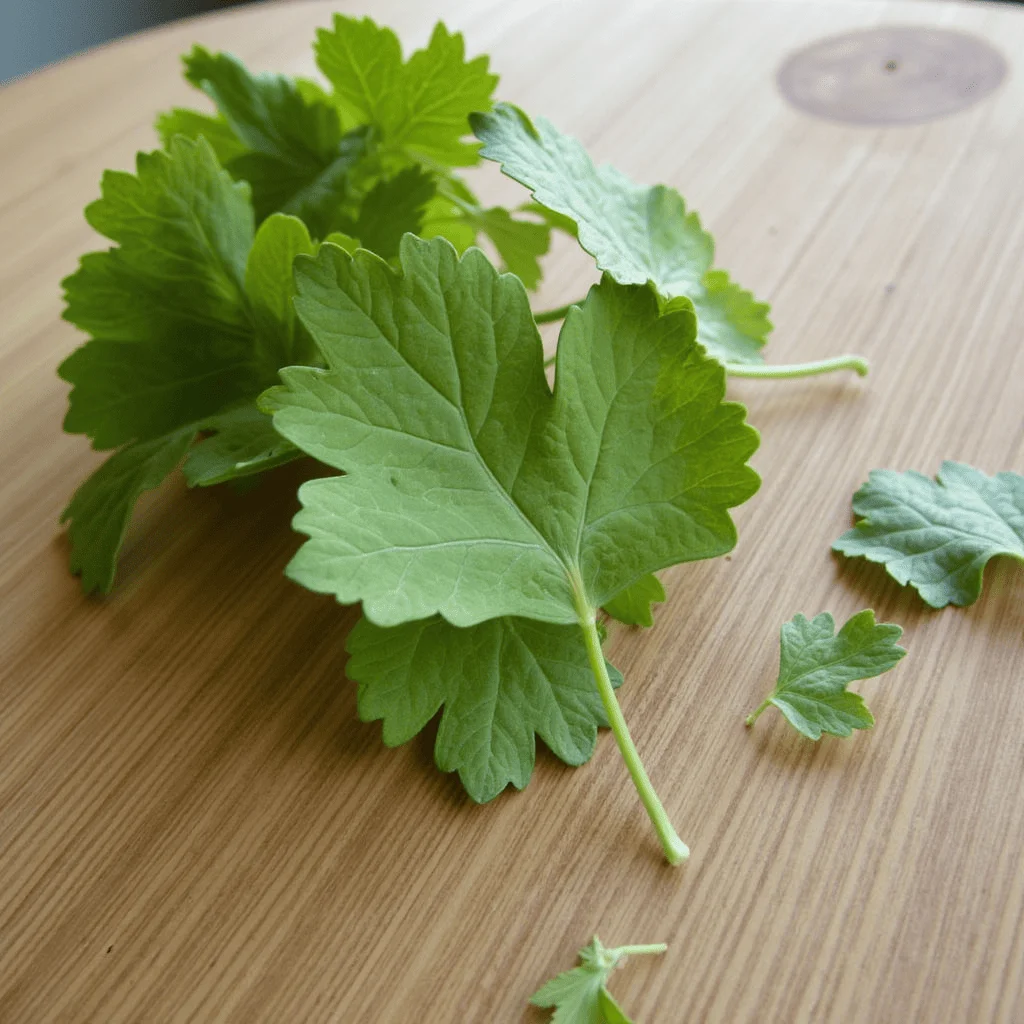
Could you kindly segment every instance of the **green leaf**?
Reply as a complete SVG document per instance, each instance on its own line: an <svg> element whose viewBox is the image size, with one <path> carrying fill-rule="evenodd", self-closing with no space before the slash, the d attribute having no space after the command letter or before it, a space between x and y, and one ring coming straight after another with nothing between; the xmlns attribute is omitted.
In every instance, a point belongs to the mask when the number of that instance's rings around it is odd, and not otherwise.
<svg viewBox="0 0 1024 1024"><path fill-rule="evenodd" d="M293 266L295 257L300 254L313 255L317 250L302 220L282 214L274 214L264 221L257 232L246 263L245 289L250 303L260 360L274 369L286 365L318 363L319 357L315 346L295 315L293 305L294 289Z"/></svg>
<svg viewBox="0 0 1024 1024"><path fill-rule="evenodd" d="M63 281L66 302L65 319L85 331L109 340L136 341L140 333L176 333L181 323L204 326L212 324L225 333L247 328L244 289L244 265L255 233L247 186L235 182L220 168L207 142L174 138L169 152L139 153L136 176L122 171L105 171L102 182L102 197L85 208L86 219L95 230L119 244L119 248L86 256L78 272Z"/></svg>
<svg viewBox="0 0 1024 1024"><path fill-rule="evenodd" d="M400 239L404 233L420 234L426 207L435 194L436 188L432 178L419 167L411 167L403 170L393 177L378 182L363 200L353 232L362 245L387 261L398 257Z"/></svg>
<svg viewBox="0 0 1024 1024"><path fill-rule="evenodd" d="M300 452L274 430L271 416L262 412L251 402L205 420L201 425L203 430L213 433L190 449L183 468L189 487L207 486L244 478L281 466L302 456Z"/></svg>
<svg viewBox="0 0 1024 1024"><path fill-rule="evenodd" d="M442 237L448 240L460 255L477 241L477 228L464 209L449 197L438 193L425 207L423 223L419 235L426 239Z"/></svg>
<svg viewBox="0 0 1024 1024"><path fill-rule="evenodd" d="M571 217L551 209L538 202L533 201L524 203L517 207L517 211L534 214L546 223L553 230L558 230L578 241L578 225Z"/></svg>
<svg viewBox="0 0 1024 1024"><path fill-rule="evenodd" d="M83 590L87 593L96 590L109 593L114 578L117 554L122 544L134 506L142 492L155 488L179 465L194 437L194 431L185 429L151 441L127 446L110 457L78 489L61 516L61 523L70 522L69 533L72 546L71 571L81 574Z"/></svg>
<svg viewBox="0 0 1024 1024"><path fill-rule="evenodd" d="M254 409L255 398L276 380L280 365L317 358L314 346L292 310L294 254L316 251L302 222L280 214L267 219L255 236L247 186L235 183L218 164L208 143L176 136L167 153L139 154L137 176L109 171L104 178L102 199L88 207L89 220L120 246L84 256L79 270L65 281L67 304L64 317L94 336L62 363L58 373L73 385L64 429L88 435L97 449L120 449L79 491L68 510L72 524L73 566L82 570L85 590L110 588L118 546L139 493L163 479L154 467L167 467L165 452L178 453L164 475L184 456L181 438L213 430L189 458L187 475L192 484L206 484L254 473L299 456L295 449L273 432L270 418Z"/></svg>
<svg viewBox="0 0 1024 1024"><path fill-rule="evenodd" d="M469 113L491 108L491 96L498 78L489 72L487 56L466 61L463 35L450 33L442 23L436 25L427 47L414 53L405 63L396 33L365 18L361 20L336 14L332 30L319 29L315 49L318 66L335 88L335 99L345 115L356 124L374 126L384 153L441 167L470 166L478 161L477 146L462 140L469 134Z"/></svg>
<svg viewBox="0 0 1024 1024"><path fill-rule="evenodd" d="M64 281L66 301L65 318L95 337L67 358L57 372L73 386L64 429L90 435L96 448L112 448L178 429L258 391L273 381L273 371L255 361L244 281L246 260L253 240L253 221L245 187L234 183L220 167L207 143L175 138L169 153L139 154L137 176L107 171L103 180L103 197L85 210L90 223L120 247L84 257L80 269Z"/></svg>
<svg viewBox="0 0 1024 1024"><path fill-rule="evenodd" d="M823 732L842 737L850 736L852 729L869 729L875 721L860 695L846 691L852 681L875 677L891 669L907 652L896 644L902 634L902 628L894 624L875 623L873 610L865 610L851 617L836 635L834 618L827 612L808 620L801 614L782 626L780 637L780 668L776 688L746 722L750 726L769 704L775 705L798 731L813 740L819 740Z"/></svg>
<svg viewBox="0 0 1024 1024"><path fill-rule="evenodd" d="M499 103L491 113L473 114L472 126L484 145L481 155L500 163L504 173L526 186L540 204L574 221L581 246L596 259L598 266L624 285L651 282L665 300L686 295L696 308L699 327L698 341L722 362L761 362L760 351L772 326L767 318L768 307L731 282L723 271L711 271L715 246L694 212L688 212L680 193L665 186L644 187L636 184L609 164L596 167L578 140L562 134L543 118L533 122L517 107Z"/></svg>
<svg viewBox="0 0 1024 1024"><path fill-rule="evenodd" d="M365 721L382 720L384 743L393 747L409 741L444 707L435 747L436 764L444 772L457 771L469 795L478 802L490 801L510 784L521 790L528 783L534 766L536 733L563 762L575 766L585 763L593 754L598 726L608 725L577 629L506 617L461 630L436 617L384 630L362 619L349 636L347 675L359 683L359 717ZM614 686L621 684L621 676L609 665Z"/></svg>
<svg viewBox="0 0 1024 1024"><path fill-rule="evenodd" d="M665 602L666 596L664 588L656 576L649 574L641 578L614 597L603 606L605 612L613 618L627 625L646 627L653 627L653 604Z"/></svg>
<svg viewBox="0 0 1024 1024"><path fill-rule="evenodd" d="M475 227L491 239L506 270L517 275L528 290L535 290L543 276L538 260L547 253L550 242L550 228L545 224L528 220L514 219L505 208L496 207L480 210L475 219Z"/></svg>
<svg viewBox="0 0 1024 1024"><path fill-rule="evenodd" d="M222 166L247 152L247 147L235 134L226 120L221 115L208 115L195 110L183 108L173 108L172 110L159 114L155 123L155 128L165 149L169 149L174 135L182 135L194 141L202 136L208 142Z"/></svg>
<svg viewBox="0 0 1024 1024"><path fill-rule="evenodd" d="M660 316L654 294L646 287L623 287L606 278L564 323L558 351L556 392L552 396L545 377L541 344L521 282L498 274L478 249L459 259L449 244L404 237L399 275L372 254L323 247L317 260L298 259L296 308L327 361L327 371L292 367L281 374L286 387L275 390L275 428L299 448L348 475L305 483L296 528L310 536L286 571L311 590L333 594L343 603L362 601L367 618L383 627L439 614L459 627L510 614L555 623L583 622L584 608L596 609L644 574L675 563L720 555L733 547L736 534L727 510L753 495L759 479L745 462L758 444L740 406L723 402L725 372L694 343L695 323L689 311Z"/></svg>
<svg viewBox="0 0 1024 1024"><path fill-rule="evenodd" d="M871 471L868 481L854 494L853 509L860 521L833 544L833 550L884 565L887 572L902 585L913 586L927 604L937 609L948 605L967 606L977 600L981 593L984 569L990 559L1003 554L1024 561L1024 475L1006 471L989 477L967 464L945 461L935 481L917 472Z"/></svg>
<svg viewBox="0 0 1024 1024"><path fill-rule="evenodd" d="M580 951L581 965L563 973L548 982L531 997L531 1004L543 1008L555 1008L551 1024L632 1024L608 990L607 983L611 974L629 955L661 954L666 950L665 944L605 948L596 935L591 943Z"/></svg>
<svg viewBox="0 0 1024 1024"><path fill-rule="evenodd" d="M228 168L234 176L250 182L257 221L276 211L297 215L321 238L336 227L348 189L349 173L365 153L365 132L343 133L338 111L328 98L317 95L287 76L265 73L253 75L231 54L213 54L197 45L184 59L186 78L213 100L225 122L245 149L231 158Z"/></svg>

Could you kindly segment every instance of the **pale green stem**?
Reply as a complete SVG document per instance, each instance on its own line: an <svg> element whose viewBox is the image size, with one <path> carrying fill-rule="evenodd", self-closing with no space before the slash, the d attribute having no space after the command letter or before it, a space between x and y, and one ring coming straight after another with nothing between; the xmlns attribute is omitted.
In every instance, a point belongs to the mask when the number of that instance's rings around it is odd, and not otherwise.
<svg viewBox="0 0 1024 1024"><path fill-rule="evenodd" d="M689 850L676 833L652 785L631 737L608 674L593 610L579 607L579 620L584 637L590 663L609 722L622 756L643 804L658 836L668 862L674 865L688 859Z"/></svg>
<svg viewBox="0 0 1024 1024"><path fill-rule="evenodd" d="M621 957L641 955L653 955L662 954L667 951L668 946L664 943L655 943L657 944L635 945L628 945L608 950L617 957Z"/></svg>
<svg viewBox="0 0 1024 1024"><path fill-rule="evenodd" d="M776 365L724 363L724 368L729 376L744 378L783 379L791 379L817 375L849 369L864 377L869 371L869 364L864 358L857 356L843 356L830 359L800 364ZM556 357L551 355L544 363L545 368L554 364Z"/></svg>
<svg viewBox="0 0 1024 1024"><path fill-rule="evenodd" d="M532 315L536 324L543 324L553 322L564 319L572 305L577 305L583 300L578 300L574 303L569 303L563 306L549 310L537 312Z"/></svg>
<svg viewBox="0 0 1024 1024"><path fill-rule="evenodd" d="M724 363L727 375L744 378L785 379L806 377L844 370L852 370L860 376L865 376L869 371L869 363L862 357L851 354L818 361L784 365L746 364Z"/></svg>
<svg viewBox="0 0 1024 1024"><path fill-rule="evenodd" d="M771 696L770 696L764 700L753 713L748 716L745 723L748 727L752 726L765 709L771 704Z"/></svg>

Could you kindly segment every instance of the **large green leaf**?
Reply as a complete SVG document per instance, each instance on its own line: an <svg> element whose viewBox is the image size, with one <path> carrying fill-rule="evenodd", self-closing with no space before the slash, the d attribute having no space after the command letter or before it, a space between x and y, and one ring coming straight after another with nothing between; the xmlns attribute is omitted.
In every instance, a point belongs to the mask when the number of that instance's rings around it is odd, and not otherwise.
<svg viewBox="0 0 1024 1024"><path fill-rule="evenodd" d="M386 626L439 614L460 627L508 614L567 624L613 597L645 574L668 565L725 553L736 541L728 510L754 493L759 480L745 462L758 443L741 406L724 403L724 371L697 346L692 311L660 316L655 296L647 287L624 287L606 278L567 319L560 339L554 396L545 379L541 344L521 282L499 274L477 249L459 259L449 243L404 237L399 275L373 254L324 246L317 260L298 259L296 308L327 361L327 370L292 368L282 374L286 387L274 390L275 427L299 448L348 474L304 484L296 527L310 536L287 570L296 581L348 604L361 600L371 621Z"/></svg>

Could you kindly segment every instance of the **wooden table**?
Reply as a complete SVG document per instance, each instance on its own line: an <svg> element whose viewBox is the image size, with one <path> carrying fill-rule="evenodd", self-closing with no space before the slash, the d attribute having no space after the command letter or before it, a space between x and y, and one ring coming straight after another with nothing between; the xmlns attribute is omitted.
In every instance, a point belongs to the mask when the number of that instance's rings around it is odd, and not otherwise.
<svg viewBox="0 0 1024 1024"><path fill-rule="evenodd" d="M609 943L669 941L667 955L633 962L613 983L625 1007L647 1022L1019 1022L1024 1020L1024 571L1008 561L990 566L978 605L932 613L873 566L837 560L828 546L850 523L850 496L874 466L933 472L949 457L995 472L1024 466L1024 11L1000 5L941 3L428 2L264 5L166 28L77 58L0 90L0 512L0 1021L493 1022L547 1020L525 1002L596 931ZM100 457L59 430L67 393L53 369L80 338L61 320L58 282L97 241L80 216L105 167L129 167L136 149L154 147L153 113L194 98L179 77L178 55L194 41L234 51L256 68L311 71L310 38L335 7L372 14L418 45L441 15L504 75L499 94L547 116L640 180L677 184L717 236L720 264L775 305L771 360L792 361L855 351L873 360L871 377L729 385L762 432L760 493L736 514L742 538L732 557L667 572L669 598L652 633L615 630L610 653L628 679L621 698L638 744L693 858L680 870L664 865L609 735L588 767L570 771L543 752L529 789L477 808L432 763L430 735L389 752L376 725L358 723L342 645L353 616L283 580L281 570L300 539L289 528L298 473L284 471L252 496L168 486L141 504L112 597L87 601L66 569L68 546L55 521L66 498ZM789 51L826 34L887 22L956 26L993 41L1011 61L1011 78L990 98L957 116L903 128L847 127L799 114L780 99L772 76ZM779 625L798 611L846 616L866 606L905 627L909 657L890 675L861 684L879 721L873 732L812 744L771 713L748 732L742 720L775 679ZM551 256L541 307L574 298L592 277L591 263L565 245ZM481 179L491 195L517 194L492 168Z"/></svg>

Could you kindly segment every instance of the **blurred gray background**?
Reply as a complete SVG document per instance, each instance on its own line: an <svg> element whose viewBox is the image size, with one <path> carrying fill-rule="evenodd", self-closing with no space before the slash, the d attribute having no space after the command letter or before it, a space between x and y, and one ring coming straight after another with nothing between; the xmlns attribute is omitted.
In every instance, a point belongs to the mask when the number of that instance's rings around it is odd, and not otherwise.
<svg viewBox="0 0 1024 1024"><path fill-rule="evenodd" d="M239 0L0 0L0 82L4 82L104 41L174 19L210 10L230 7Z"/></svg>

